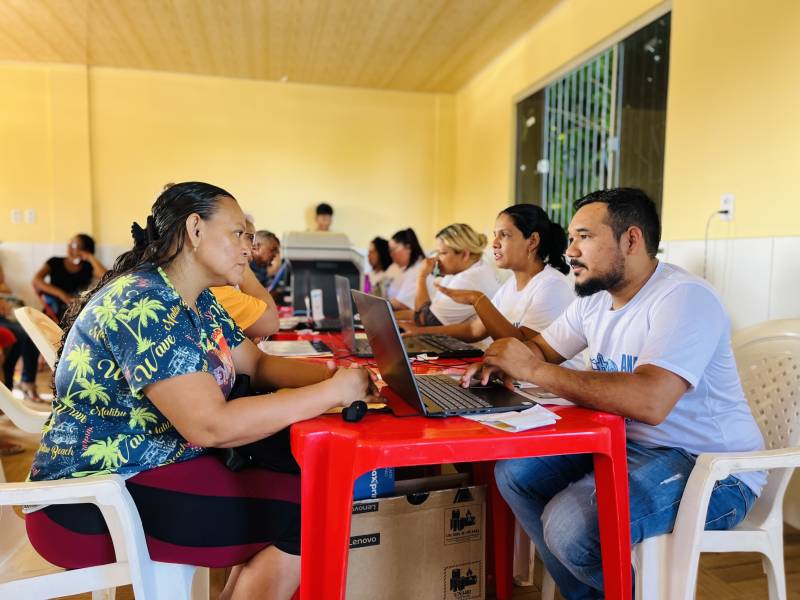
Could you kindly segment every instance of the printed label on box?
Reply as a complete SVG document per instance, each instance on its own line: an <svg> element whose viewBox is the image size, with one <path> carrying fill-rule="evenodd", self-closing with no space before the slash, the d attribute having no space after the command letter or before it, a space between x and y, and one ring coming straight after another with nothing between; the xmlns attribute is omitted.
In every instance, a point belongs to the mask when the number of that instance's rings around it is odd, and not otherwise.
<svg viewBox="0 0 800 600"><path fill-rule="evenodd" d="M444 541L445 545L481 539L482 509L482 505L478 503L474 504L462 505L445 509L444 528Z"/></svg>
<svg viewBox="0 0 800 600"><path fill-rule="evenodd" d="M381 534L378 532L356 536L351 536L349 547L351 549L362 548L372 546L380 545Z"/></svg>
<svg viewBox="0 0 800 600"><path fill-rule="evenodd" d="M371 502L369 503L359 503L353 504L352 510L352 514L359 514L375 512L379 511L379 502Z"/></svg>
<svg viewBox="0 0 800 600"><path fill-rule="evenodd" d="M443 585L444 589L443 600L463 600L476 599L482 597L481 588L481 562L471 562L447 567L444 570L444 581Z"/></svg>

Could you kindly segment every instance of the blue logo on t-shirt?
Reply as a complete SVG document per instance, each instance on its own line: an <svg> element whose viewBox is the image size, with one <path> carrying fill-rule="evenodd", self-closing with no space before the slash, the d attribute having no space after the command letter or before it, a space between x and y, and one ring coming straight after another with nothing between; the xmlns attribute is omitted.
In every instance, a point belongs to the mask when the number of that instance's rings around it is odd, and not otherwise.
<svg viewBox="0 0 800 600"><path fill-rule="evenodd" d="M621 369L611 358L605 358L601 353L597 353L596 357L592 358L591 359L592 370L607 372L625 372L629 373L633 371L638 360L638 356L634 356L629 354L622 354L621 359Z"/></svg>

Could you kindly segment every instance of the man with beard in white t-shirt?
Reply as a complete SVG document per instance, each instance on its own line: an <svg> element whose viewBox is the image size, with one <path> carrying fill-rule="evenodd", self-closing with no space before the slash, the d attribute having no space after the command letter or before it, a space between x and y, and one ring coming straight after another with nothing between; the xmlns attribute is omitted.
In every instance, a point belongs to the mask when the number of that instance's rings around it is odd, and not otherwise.
<svg viewBox="0 0 800 600"><path fill-rule="evenodd" d="M493 375L535 383L579 405L626 417L632 544L672 530L683 490L699 453L757 450L763 448L763 438L744 397L731 347L729 319L718 295L708 283L678 267L655 259L661 232L656 206L641 190L620 188L592 193L579 200L569 230L570 243L566 252L575 276L576 301L537 337L525 343L509 338L498 340L487 349L483 366L470 367L462 382L465 387L476 374L485 382ZM603 583L592 455L573 455L499 461L495 474L500 491L531 538L565 599L603 598ZM751 508L767 479L763 471L730 476L714 485L706 518L706 529L728 529L740 522ZM592 363L590 371L575 371L559 366L564 360L587 348Z"/></svg>

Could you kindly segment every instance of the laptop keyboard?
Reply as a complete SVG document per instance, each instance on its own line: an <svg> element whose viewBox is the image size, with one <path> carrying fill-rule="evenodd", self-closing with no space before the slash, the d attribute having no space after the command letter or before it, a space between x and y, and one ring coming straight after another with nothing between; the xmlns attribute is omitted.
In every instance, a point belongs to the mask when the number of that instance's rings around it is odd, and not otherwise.
<svg viewBox="0 0 800 600"><path fill-rule="evenodd" d="M353 353L357 355L372 355L372 350L368 340L361 338L363 339L356 339L354 343Z"/></svg>
<svg viewBox="0 0 800 600"><path fill-rule="evenodd" d="M428 334L421 334L414 336L419 340L437 348L441 351L457 352L470 351L475 351L476 347L451 336Z"/></svg>
<svg viewBox="0 0 800 600"><path fill-rule="evenodd" d="M446 375L427 375L416 379L421 392L441 407L447 411L477 410L493 407L489 403L458 385L456 380Z"/></svg>

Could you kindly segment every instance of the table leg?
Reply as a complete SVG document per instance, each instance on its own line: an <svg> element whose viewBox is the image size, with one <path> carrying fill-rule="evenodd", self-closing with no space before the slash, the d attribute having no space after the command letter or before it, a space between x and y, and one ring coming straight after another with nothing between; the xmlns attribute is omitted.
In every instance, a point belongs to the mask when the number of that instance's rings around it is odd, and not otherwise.
<svg viewBox="0 0 800 600"><path fill-rule="evenodd" d="M313 477L301 476L301 573L300 600L344 600L345 594L354 480L355 442L351 439L323 436L304 440L302 471L315 473Z"/></svg>
<svg viewBox="0 0 800 600"><path fill-rule="evenodd" d="M632 591L631 570L630 520L625 432L624 423L620 420L610 426L611 434L611 453L607 454L594 453L594 462L605 596L610 599L630 600Z"/></svg>

